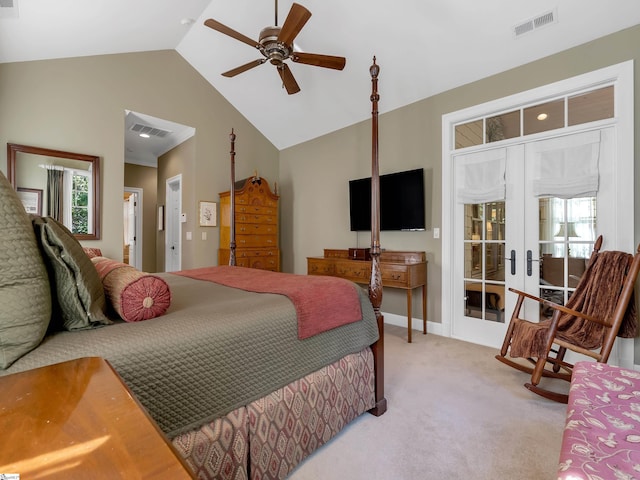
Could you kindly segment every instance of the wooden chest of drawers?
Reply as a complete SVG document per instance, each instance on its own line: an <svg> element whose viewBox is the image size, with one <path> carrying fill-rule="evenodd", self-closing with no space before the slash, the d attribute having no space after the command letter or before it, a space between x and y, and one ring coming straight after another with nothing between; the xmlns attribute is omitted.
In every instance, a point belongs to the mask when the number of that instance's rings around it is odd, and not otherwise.
<svg viewBox="0 0 640 480"><path fill-rule="evenodd" d="M251 177L236 183L235 194L235 223L236 265L241 266L276 271L280 271L280 259L278 227L278 196L272 192L267 181L263 178ZM230 191L219 193L220 199L220 247L218 253L218 265L225 265L229 263L231 234L230 227Z"/></svg>

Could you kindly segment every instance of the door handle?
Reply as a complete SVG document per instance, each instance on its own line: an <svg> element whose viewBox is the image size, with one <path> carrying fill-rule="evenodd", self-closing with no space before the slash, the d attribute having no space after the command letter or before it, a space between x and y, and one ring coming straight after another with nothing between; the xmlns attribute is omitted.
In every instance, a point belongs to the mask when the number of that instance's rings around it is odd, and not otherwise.
<svg viewBox="0 0 640 480"><path fill-rule="evenodd" d="M537 259L533 259L532 256L532 250L527 250L527 276L532 276L532 262L538 262L541 260Z"/></svg>
<svg viewBox="0 0 640 480"><path fill-rule="evenodd" d="M510 260L511 264L511 275L515 275L516 273L516 252L515 250L511 250L511 257L505 257L506 260Z"/></svg>

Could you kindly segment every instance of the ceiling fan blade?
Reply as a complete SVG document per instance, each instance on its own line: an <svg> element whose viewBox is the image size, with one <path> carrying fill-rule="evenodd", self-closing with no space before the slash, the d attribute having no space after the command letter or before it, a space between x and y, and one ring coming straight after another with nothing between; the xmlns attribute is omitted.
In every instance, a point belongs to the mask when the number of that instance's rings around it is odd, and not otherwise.
<svg viewBox="0 0 640 480"><path fill-rule="evenodd" d="M297 83L291 71L286 63L281 64L283 65L277 67L278 72L282 80L283 84L287 91L289 95L297 93L301 90Z"/></svg>
<svg viewBox="0 0 640 480"><path fill-rule="evenodd" d="M311 16L311 12L301 5L293 3L288 15L282 27L277 40L287 45L292 45L295 38Z"/></svg>
<svg viewBox="0 0 640 480"><path fill-rule="evenodd" d="M261 65L266 62L266 59L259 59L250 62L241 66L235 68L226 72L222 73L223 76L228 77L233 77L248 70L257 66Z"/></svg>
<svg viewBox="0 0 640 480"><path fill-rule="evenodd" d="M334 69L341 70L345 67L346 61L347 60L343 57L299 52L295 52L290 56L293 62Z"/></svg>
<svg viewBox="0 0 640 480"><path fill-rule="evenodd" d="M255 48L259 48L260 44L256 41L230 28L215 20L211 19L208 19L203 23L207 26L219 32L227 35L233 38L249 45Z"/></svg>

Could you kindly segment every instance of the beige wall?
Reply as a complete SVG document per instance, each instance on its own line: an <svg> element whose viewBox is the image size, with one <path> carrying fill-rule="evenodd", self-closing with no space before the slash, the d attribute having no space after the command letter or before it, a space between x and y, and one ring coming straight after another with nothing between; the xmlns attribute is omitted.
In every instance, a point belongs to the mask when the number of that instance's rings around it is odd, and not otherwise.
<svg viewBox="0 0 640 480"><path fill-rule="evenodd" d="M236 163L239 177L250 175L256 167L268 180L278 179L278 150L213 88L175 51L148 52L4 64L0 64L0 146L10 142L101 156L102 188L102 239L82 244L102 248L104 254L117 259L122 258L122 241L123 235L122 204L124 181L124 122L127 109L194 127L197 131L192 144L194 162L190 174L190 190L183 202L183 208L189 218L195 218L197 210L196 199L217 199L217 193L229 189L229 134L232 126L236 133ZM199 240L201 227L193 226L193 240L188 248L186 265L213 263L218 243L218 229L208 228L208 241ZM0 150L0 167L6 174L6 147Z"/></svg>

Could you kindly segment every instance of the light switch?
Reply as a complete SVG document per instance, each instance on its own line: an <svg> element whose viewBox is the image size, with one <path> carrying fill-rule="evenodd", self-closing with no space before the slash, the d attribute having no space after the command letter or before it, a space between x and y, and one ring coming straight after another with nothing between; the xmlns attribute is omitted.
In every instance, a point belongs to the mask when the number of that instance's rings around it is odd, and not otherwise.
<svg viewBox="0 0 640 480"><path fill-rule="evenodd" d="M186 231L186 240L192 240L192 232L188 231L187 233Z"/></svg>
<svg viewBox="0 0 640 480"><path fill-rule="evenodd" d="M202 241L203 240L207 240L207 232L203 231L201 234Z"/></svg>
<svg viewBox="0 0 640 480"><path fill-rule="evenodd" d="M433 230L433 238L436 239L440 238L440 229L437 227L436 226Z"/></svg>

